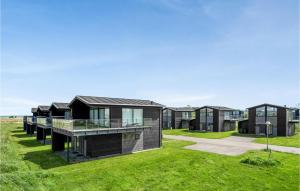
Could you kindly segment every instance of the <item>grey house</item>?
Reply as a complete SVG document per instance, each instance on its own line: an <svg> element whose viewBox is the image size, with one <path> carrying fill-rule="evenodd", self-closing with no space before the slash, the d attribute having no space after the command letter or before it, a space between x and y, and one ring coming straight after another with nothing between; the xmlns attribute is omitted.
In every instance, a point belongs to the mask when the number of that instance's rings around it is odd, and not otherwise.
<svg viewBox="0 0 300 191"><path fill-rule="evenodd" d="M188 128L189 128L190 124L190 123L194 118L195 120L195 110L198 108L194 107L167 107L163 109L163 128L168 129Z"/></svg>
<svg viewBox="0 0 300 191"><path fill-rule="evenodd" d="M196 117L194 126L191 127L190 130L207 131L214 132L218 132L234 130L236 127L236 121L240 119L241 117L241 112L238 110L226 107L220 106L204 106L202 107L197 109L196 112Z"/></svg>
<svg viewBox="0 0 300 191"><path fill-rule="evenodd" d="M243 121L239 122L239 132L242 133L261 135L266 135L267 131L266 125L266 121L271 121L271 126L268 130L268 134L272 136L289 136L295 134L295 124L300 122L296 119L295 119L293 114L293 110L284 106L280 106L266 103L248 108L248 119Z"/></svg>
<svg viewBox="0 0 300 191"><path fill-rule="evenodd" d="M53 119L52 124L52 151L61 151L65 149L65 140L67 140L67 158L69 161L70 155L69 149L71 143L72 154L77 152L77 156L91 157L95 157L135 152L136 151L157 148L161 147L162 131L162 109L163 105L147 100L115 98L86 96L77 96L69 103L72 119L67 120L61 119Z"/></svg>

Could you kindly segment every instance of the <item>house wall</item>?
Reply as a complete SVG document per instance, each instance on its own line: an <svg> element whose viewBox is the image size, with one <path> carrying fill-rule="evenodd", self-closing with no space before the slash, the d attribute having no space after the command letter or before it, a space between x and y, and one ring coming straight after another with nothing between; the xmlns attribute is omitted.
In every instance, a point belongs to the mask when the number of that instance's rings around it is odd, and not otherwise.
<svg viewBox="0 0 300 191"><path fill-rule="evenodd" d="M143 150L143 132L141 131L142 132L130 133L123 133L122 136L122 153L131 153L137 151Z"/></svg>
<svg viewBox="0 0 300 191"><path fill-rule="evenodd" d="M118 154L122 153L122 134L118 133L116 134L94 135L90 136L86 136L86 154L91 157L95 157L109 155Z"/></svg>
<svg viewBox="0 0 300 191"><path fill-rule="evenodd" d="M219 119L218 128L218 132L224 132L225 131L224 124L225 123L224 118L224 111L219 110L219 116L218 114Z"/></svg>
<svg viewBox="0 0 300 191"><path fill-rule="evenodd" d="M194 130L200 130L200 110L199 109L195 111L196 113L196 117L194 127L193 131Z"/></svg>
<svg viewBox="0 0 300 191"><path fill-rule="evenodd" d="M65 110L58 110L57 108L53 107L50 108L51 116L64 116L65 112Z"/></svg>
<svg viewBox="0 0 300 191"><path fill-rule="evenodd" d="M219 120L220 122L219 117L219 110L213 109L213 132L218 132L219 130Z"/></svg>
<svg viewBox="0 0 300 191"><path fill-rule="evenodd" d="M71 114L74 120L75 119L89 119L89 107L85 104L77 100L75 100L72 104L70 108L71 108Z"/></svg>
<svg viewBox="0 0 300 191"><path fill-rule="evenodd" d="M287 112L286 108L277 108L277 135L280 136L287 136L288 123Z"/></svg>
<svg viewBox="0 0 300 191"><path fill-rule="evenodd" d="M256 108L250 108L248 111L248 133L251 134L255 134L255 130L256 118Z"/></svg>
<svg viewBox="0 0 300 191"><path fill-rule="evenodd" d="M175 127L174 125L175 129L178 129L182 127L181 125L182 119L182 112L177 111L176 113L175 111Z"/></svg>
<svg viewBox="0 0 300 191"><path fill-rule="evenodd" d="M171 124L172 128L175 128L175 114L176 112L172 110L171 114L172 112L172 117L171 122L172 120Z"/></svg>
<svg viewBox="0 0 300 191"><path fill-rule="evenodd" d="M49 111L45 112L47 111L41 111L39 108L37 111L37 116L40 116L49 117Z"/></svg>

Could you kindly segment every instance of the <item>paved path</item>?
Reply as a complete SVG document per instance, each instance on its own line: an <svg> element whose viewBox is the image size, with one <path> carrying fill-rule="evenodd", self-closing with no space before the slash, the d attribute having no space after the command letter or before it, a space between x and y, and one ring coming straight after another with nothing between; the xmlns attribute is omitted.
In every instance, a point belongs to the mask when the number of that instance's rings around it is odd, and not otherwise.
<svg viewBox="0 0 300 191"><path fill-rule="evenodd" d="M163 135L164 138L178 140L191 141L196 143L196 144L188 146L185 147L185 148L194 150L198 150L215 153L233 156L239 155L244 153L250 150L261 150L266 148L266 145L264 144L253 143L253 142L255 138L253 138L233 136L221 139L214 139L198 138L185 136ZM300 155L300 148L280 146L273 145L269 145L272 150L277 151L289 153L298 154Z"/></svg>

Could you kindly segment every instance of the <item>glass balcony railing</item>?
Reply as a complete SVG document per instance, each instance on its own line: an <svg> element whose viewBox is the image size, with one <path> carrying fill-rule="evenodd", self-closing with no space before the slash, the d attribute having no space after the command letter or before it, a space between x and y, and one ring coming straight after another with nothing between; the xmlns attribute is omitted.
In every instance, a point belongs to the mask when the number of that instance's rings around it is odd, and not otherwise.
<svg viewBox="0 0 300 191"><path fill-rule="evenodd" d="M136 120L130 121L125 121L121 119L107 119L97 120L77 119L68 119L70 120L64 119L52 119L52 125L54 128L58 128L67 130L72 131L80 130L101 129L122 128L134 128L151 127L155 125L159 125L159 120L154 120L151 118L145 118L143 119Z"/></svg>
<svg viewBox="0 0 300 191"><path fill-rule="evenodd" d="M32 116L27 116L26 118L26 122L29 123L33 124L36 123L36 117Z"/></svg>
<svg viewBox="0 0 300 191"><path fill-rule="evenodd" d="M37 117L36 121L37 125L41 125L47 127L51 127L52 122L51 124L51 118L49 117Z"/></svg>

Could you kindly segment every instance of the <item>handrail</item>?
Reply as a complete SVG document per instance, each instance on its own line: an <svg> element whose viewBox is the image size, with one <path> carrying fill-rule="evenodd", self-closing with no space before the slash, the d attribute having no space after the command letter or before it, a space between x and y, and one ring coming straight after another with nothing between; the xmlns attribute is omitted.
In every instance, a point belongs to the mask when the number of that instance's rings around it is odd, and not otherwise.
<svg viewBox="0 0 300 191"><path fill-rule="evenodd" d="M159 125L159 120L154 120L150 118L137 119L129 122L130 121L125 121L121 119L99 119L95 120L85 119L54 119L53 117L52 122L52 126L55 128L63 129L71 131L81 130L98 129L122 128L136 128L151 127L155 125Z"/></svg>

